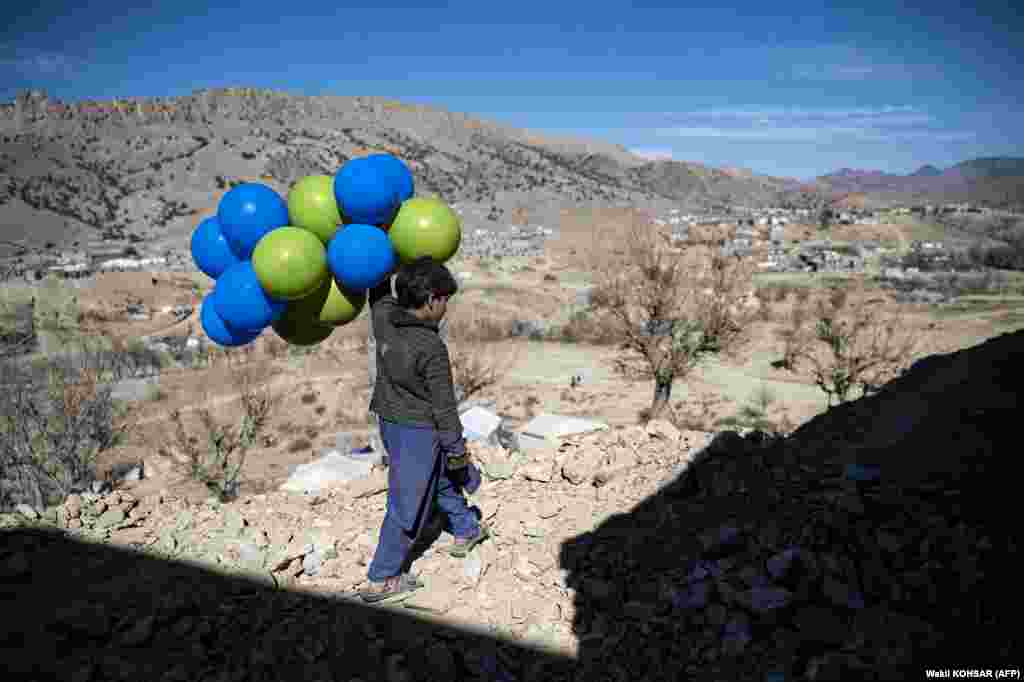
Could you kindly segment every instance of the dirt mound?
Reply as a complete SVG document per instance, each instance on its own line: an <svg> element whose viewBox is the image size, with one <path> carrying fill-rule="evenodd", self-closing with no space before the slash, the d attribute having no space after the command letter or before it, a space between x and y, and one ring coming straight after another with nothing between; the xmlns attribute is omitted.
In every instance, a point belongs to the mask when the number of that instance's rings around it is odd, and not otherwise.
<svg viewBox="0 0 1024 682"><path fill-rule="evenodd" d="M1019 449L1010 427L1020 416L1020 391L1014 380L1024 369L1024 334L1019 331L949 355L927 357L876 395L816 416L783 442L723 433L662 493L563 545L562 562L576 591L574 628L583 635L580 668L632 679L763 679L766 671L780 672L788 679L909 679L927 668L998 667L1020 651L1020 640L1006 596L1015 593L1016 520L991 499L1010 499L1012 453ZM623 660L620 651L642 651L645 655ZM602 633L588 644L587 632Z"/></svg>

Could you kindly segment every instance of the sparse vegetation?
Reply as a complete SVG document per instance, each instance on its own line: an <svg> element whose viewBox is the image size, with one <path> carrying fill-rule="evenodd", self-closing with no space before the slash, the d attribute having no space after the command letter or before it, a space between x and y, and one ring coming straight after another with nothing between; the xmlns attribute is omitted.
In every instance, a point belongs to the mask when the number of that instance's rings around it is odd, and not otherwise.
<svg viewBox="0 0 1024 682"><path fill-rule="evenodd" d="M746 303L747 293L753 290L752 267L748 260L734 256L723 256L713 247L699 245L681 249L672 248L671 235L634 216L622 256L613 266L594 272L596 285L592 297L592 308L605 314L620 339L622 353L613 364L617 372L631 379L653 379L656 385L648 418L658 418L669 402L674 381L685 378L705 356L735 351L744 341L754 314Z"/></svg>
<svg viewBox="0 0 1024 682"><path fill-rule="evenodd" d="M818 222L819 231L827 231L831 226L834 218L832 209L826 208L819 213Z"/></svg>
<svg viewBox="0 0 1024 682"><path fill-rule="evenodd" d="M917 343L912 331L905 328L897 316L885 313L880 300L866 296L862 283L852 288L834 287L827 296L817 301L812 314L793 313L788 328L780 332L785 344L785 357L777 364L792 371L807 371L827 397L829 406L850 400L856 388L865 396L876 391L887 381L895 377L910 361Z"/></svg>
<svg viewBox="0 0 1024 682"><path fill-rule="evenodd" d="M231 381L238 391L242 414L235 425L221 421L210 408L202 407L197 412L205 437L205 442L190 434L180 410L173 411L169 417L174 427L175 444L188 460L190 476L203 484L222 500L230 500L238 495L241 471L249 450L258 443L268 423L276 398L269 386L267 379L251 366L236 362L230 365Z"/></svg>
<svg viewBox="0 0 1024 682"><path fill-rule="evenodd" d="M704 431L710 432L715 430L715 408L724 401L721 397L715 394L700 392L686 402L678 401L667 408L667 416L670 422L680 430ZM644 408L638 416L641 423L649 420L649 408Z"/></svg>
<svg viewBox="0 0 1024 682"><path fill-rule="evenodd" d="M567 343L586 343L594 345L613 345L621 341L616 333L614 328L606 323L604 316L590 311L581 310L573 313L568 322L559 328L560 340Z"/></svg>
<svg viewBox="0 0 1024 682"><path fill-rule="evenodd" d="M286 449L288 453L293 454L307 450L311 450L313 448L313 444L308 438L298 438L291 442Z"/></svg>
<svg viewBox="0 0 1024 682"><path fill-rule="evenodd" d="M506 340L511 337L511 322L486 312L480 312L473 307L461 306L456 309L447 317L449 332L452 339L456 339L461 343L479 343L483 344Z"/></svg>
<svg viewBox="0 0 1024 682"><path fill-rule="evenodd" d="M461 344L456 340L450 345L450 359L454 384L461 393L461 399L465 400L486 389L496 385L505 377L517 358L515 351L499 351L495 348L476 343Z"/></svg>
<svg viewBox="0 0 1024 682"><path fill-rule="evenodd" d="M737 427L755 430L774 435L780 435L785 434L792 430L794 424L783 414L778 420L771 418L770 413L772 405L776 402L776 395L763 384L751 396L747 404L743 405L735 414L721 419L716 422L715 427Z"/></svg>
<svg viewBox="0 0 1024 682"><path fill-rule="evenodd" d="M103 355L82 351L49 358L38 358L32 363L5 362L0 367L0 458L0 507L7 506L14 499L26 499L37 509L58 502L75 489L84 486L96 478L96 460L99 453L116 445L131 427L124 414L112 398L110 385L104 379Z"/></svg>

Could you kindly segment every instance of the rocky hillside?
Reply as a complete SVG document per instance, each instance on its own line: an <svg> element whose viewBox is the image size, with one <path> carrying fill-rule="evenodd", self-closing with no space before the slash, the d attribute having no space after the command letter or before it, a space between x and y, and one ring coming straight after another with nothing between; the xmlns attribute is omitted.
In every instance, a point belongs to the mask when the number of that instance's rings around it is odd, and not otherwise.
<svg viewBox="0 0 1024 682"><path fill-rule="evenodd" d="M7 239L42 235L56 242L72 233L86 238L128 238L142 243L169 233L180 236L194 225L196 212L213 208L224 190L242 179L261 179L283 192L298 178L315 173L333 174L347 159L373 151L388 151L407 161L413 171L419 194L435 193L463 207L467 227L489 227L514 220L553 224L558 208L567 204L670 203L696 208L738 201L752 205L773 203L784 180L723 172L695 164L641 159L618 146L595 141L552 139L456 113L374 97L302 96L252 89L202 90L188 97L65 105L49 99L44 92L25 92L12 104L0 107L0 228Z"/></svg>

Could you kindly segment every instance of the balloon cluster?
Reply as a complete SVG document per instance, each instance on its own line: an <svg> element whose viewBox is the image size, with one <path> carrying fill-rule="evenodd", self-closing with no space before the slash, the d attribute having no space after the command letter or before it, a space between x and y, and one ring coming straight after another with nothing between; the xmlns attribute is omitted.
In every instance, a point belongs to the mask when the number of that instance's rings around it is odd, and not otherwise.
<svg viewBox="0 0 1024 682"><path fill-rule="evenodd" d="M428 254L442 263L453 257L461 242L461 224L455 213L439 198L414 197L413 176L406 164L391 154L375 154L346 161L335 176L315 175L302 178L291 187L286 200L269 187L259 183L243 183L232 188L220 201L216 215L201 221L191 237L191 253L198 268L216 281L214 288L201 302L201 323L208 337L219 345L229 347L249 344L268 327L289 344L307 346L324 341L335 328L356 319L365 305L367 291L379 285L399 265Z"/></svg>

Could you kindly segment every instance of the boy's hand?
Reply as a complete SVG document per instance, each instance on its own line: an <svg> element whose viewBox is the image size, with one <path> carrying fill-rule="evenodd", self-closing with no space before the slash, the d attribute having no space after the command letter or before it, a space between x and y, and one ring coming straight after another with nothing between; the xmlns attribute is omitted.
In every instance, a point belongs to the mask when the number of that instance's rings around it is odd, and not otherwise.
<svg viewBox="0 0 1024 682"><path fill-rule="evenodd" d="M449 458L448 463L447 474L452 483L458 488L464 490L470 494L474 494L481 484L482 480L480 470L469 460L468 455L455 458Z"/></svg>
<svg viewBox="0 0 1024 682"><path fill-rule="evenodd" d="M449 455L447 459L447 466L449 470L462 469L473 462L473 456L468 446L464 442L463 449L463 454L459 455Z"/></svg>
<svg viewBox="0 0 1024 682"><path fill-rule="evenodd" d="M468 451L466 454L457 456L449 456L447 459L447 468L450 470L464 469L471 462Z"/></svg>

